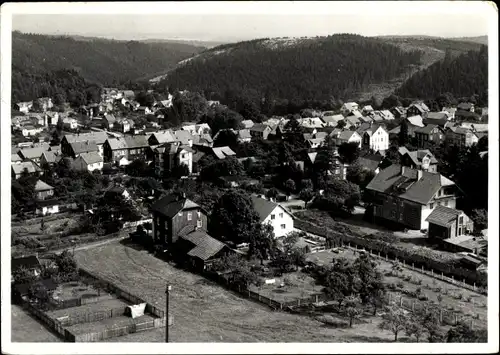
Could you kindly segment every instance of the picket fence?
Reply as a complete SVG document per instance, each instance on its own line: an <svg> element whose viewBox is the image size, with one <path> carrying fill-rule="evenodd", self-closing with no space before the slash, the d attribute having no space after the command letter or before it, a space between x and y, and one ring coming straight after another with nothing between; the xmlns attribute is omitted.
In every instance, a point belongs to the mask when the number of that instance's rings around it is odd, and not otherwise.
<svg viewBox="0 0 500 355"><path fill-rule="evenodd" d="M75 342L96 342L111 338L123 336L128 334L152 329L162 327L164 327L166 323L165 319L161 318L162 319L156 319L140 323L135 323L125 326L116 328L112 328L104 330L100 332L95 332L75 335Z"/></svg>
<svg viewBox="0 0 500 355"><path fill-rule="evenodd" d="M96 322L124 315L126 311L126 307L119 307L103 311L95 312L82 313L65 317L63 318L59 318L58 321L65 327L66 327L78 324Z"/></svg>

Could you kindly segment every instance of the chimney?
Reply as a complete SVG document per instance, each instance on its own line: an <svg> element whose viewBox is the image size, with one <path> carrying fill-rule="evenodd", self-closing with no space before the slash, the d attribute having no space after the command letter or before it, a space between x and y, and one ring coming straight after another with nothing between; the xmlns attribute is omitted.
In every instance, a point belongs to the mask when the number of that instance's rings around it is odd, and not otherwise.
<svg viewBox="0 0 500 355"><path fill-rule="evenodd" d="M423 174L423 171L421 170L417 170L417 181L418 181L422 178Z"/></svg>

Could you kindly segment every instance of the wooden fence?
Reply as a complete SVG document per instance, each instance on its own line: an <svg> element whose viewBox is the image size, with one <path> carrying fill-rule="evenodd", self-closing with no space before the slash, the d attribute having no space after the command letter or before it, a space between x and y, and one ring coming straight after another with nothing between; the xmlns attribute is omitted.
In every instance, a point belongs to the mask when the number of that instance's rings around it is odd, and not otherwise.
<svg viewBox="0 0 500 355"><path fill-rule="evenodd" d="M35 306L31 304L27 301L23 300L22 305L27 311L44 324L50 329L59 335L63 339L68 342L75 342L75 336L71 332L64 328L64 326L57 320L50 317L46 313L39 309Z"/></svg>
<svg viewBox="0 0 500 355"><path fill-rule="evenodd" d="M87 323L98 322L103 320L125 315L126 307L118 307L104 311L94 312L82 313L69 316L63 317L57 319L62 326L66 327L78 324Z"/></svg>

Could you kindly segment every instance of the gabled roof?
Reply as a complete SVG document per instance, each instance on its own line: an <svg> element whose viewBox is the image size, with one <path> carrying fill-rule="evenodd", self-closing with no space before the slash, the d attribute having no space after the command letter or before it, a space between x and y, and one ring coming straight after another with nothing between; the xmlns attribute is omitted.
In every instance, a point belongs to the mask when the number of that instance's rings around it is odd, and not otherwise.
<svg viewBox="0 0 500 355"><path fill-rule="evenodd" d="M379 155L366 155L368 156L360 157L358 158L358 162L361 167L370 170L374 171L378 168L380 164L383 159L383 157Z"/></svg>
<svg viewBox="0 0 500 355"><path fill-rule="evenodd" d="M191 133L189 131L183 130L176 130L178 131L173 131L173 134L177 141L181 142L183 144L188 145L190 140L193 141L193 137Z"/></svg>
<svg viewBox="0 0 500 355"><path fill-rule="evenodd" d="M415 102L410 105L410 107L414 107L418 109L421 113L429 112L430 111L426 104L422 102Z"/></svg>
<svg viewBox="0 0 500 355"><path fill-rule="evenodd" d="M425 220L431 223L436 224L441 226L446 227L450 226L463 212L459 210L454 209L443 206L437 206L432 212Z"/></svg>
<svg viewBox="0 0 500 355"><path fill-rule="evenodd" d="M469 134L467 133L474 134L472 131L473 130L464 127L460 127L454 126L456 127L449 127L449 130L455 133L455 134L464 135Z"/></svg>
<svg viewBox="0 0 500 355"><path fill-rule="evenodd" d="M415 165L420 166L424 157L429 156L430 158L430 163L433 164L437 164L438 162L432 153L427 149L411 151L409 151L404 147L400 147L399 151L401 155L408 155Z"/></svg>
<svg viewBox="0 0 500 355"><path fill-rule="evenodd" d="M253 127L254 123L252 120L244 120L241 122L244 127L244 128L248 129L252 127Z"/></svg>
<svg viewBox="0 0 500 355"><path fill-rule="evenodd" d="M424 127L419 127L416 129L415 130L416 133L431 134L433 130L437 128L443 132L443 129L439 126L434 124L430 124Z"/></svg>
<svg viewBox="0 0 500 355"><path fill-rule="evenodd" d="M419 115L415 115L417 116L413 116L407 117L407 120L413 125L419 127L424 127L424 125L422 117Z"/></svg>
<svg viewBox="0 0 500 355"><path fill-rule="evenodd" d="M448 119L448 114L444 112L428 112L427 117L429 119Z"/></svg>
<svg viewBox="0 0 500 355"><path fill-rule="evenodd" d="M374 110L372 106L370 105L366 105L361 109L364 111L372 111Z"/></svg>
<svg viewBox="0 0 500 355"><path fill-rule="evenodd" d="M321 118L324 123L327 124L333 124L337 125L339 121L341 121L345 119L344 116L339 114L339 115L324 116Z"/></svg>
<svg viewBox="0 0 500 355"><path fill-rule="evenodd" d="M214 256L222 250L226 245L218 240L214 238L209 235L203 230L198 229L189 233L180 236L181 238L190 242L194 244L194 248L189 251L188 254L190 256L199 258L204 261L209 259Z"/></svg>
<svg viewBox="0 0 500 355"><path fill-rule="evenodd" d="M343 104L343 107L348 110L356 110L358 108L358 104L355 102L348 102Z"/></svg>
<svg viewBox="0 0 500 355"><path fill-rule="evenodd" d="M250 130L248 129L240 129L242 130L238 130L238 138L243 140L244 139L251 139L251 137Z"/></svg>
<svg viewBox="0 0 500 355"><path fill-rule="evenodd" d="M253 205L253 206L259 217L260 222L263 222L271 213L275 208L279 206L280 207L293 218L293 216L282 206L269 200L258 197L259 196L252 195L251 198Z"/></svg>
<svg viewBox="0 0 500 355"><path fill-rule="evenodd" d="M361 122L360 121L358 117L354 115L349 115L351 116L348 116L344 119L347 121L352 125L357 125Z"/></svg>
<svg viewBox="0 0 500 355"><path fill-rule="evenodd" d="M268 125L260 123L256 123L258 124L254 124L250 129L250 131L257 132L264 132L266 130L271 130L271 129Z"/></svg>
<svg viewBox="0 0 500 355"><path fill-rule="evenodd" d="M360 135L365 132L371 135L375 132L380 128L387 132L384 127L384 126L380 124L376 124L364 123L355 131Z"/></svg>
<svg viewBox="0 0 500 355"><path fill-rule="evenodd" d="M37 165L30 161L25 161L27 162L22 162L17 164L13 164L11 165L12 169L16 175L20 174L25 170L23 169L27 169L28 173L34 173L41 170Z"/></svg>
<svg viewBox="0 0 500 355"><path fill-rule="evenodd" d="M219 159L224 159L228 156L235 156L236 154L235 152L231 150L232 149L227 146L223 146L225 147L215 147L211 148L212 151L215 156Z"/></svg>
<svg viewBox="0 0 500 355"><path fill-rule="evenodd" d="M152 210L161 214L169 218L173 218L176 214L183 210L201 208L199 205L183 196L179 194L173 193L161 198L154 203L151 208Z"/></svg>
<svg viewBox="0 0 500 355"><path fill-rule="evenodd" d="M34 147L32 148L25 148L20 150L19 154L22 156L26 159L37 159L41 157L42 153L46 151L47 150L41 147Z"/></svg>
<svg viewBox="0 0 500 355"><path fill-rule="evenodd" d="M112 114L105 114L104 117L107 121L109 123L113 123L117 121L116 117Z"/></svg>
<svg viewBox="0 0 500 355"><path fill-rule="evenodd" d="M107 141L109 145L111 150L117 150L126 149L128 148L127 143L124 138L109 138Z"/></svg>
<svg viewBox="0 0 500 355"><path fill-rule="evenodd" d="M93 141L98 145L104 144L108 137L106 132L93 132L89 133L82 133L78 135L65 135L62 139L66 139L68 143L80 142L85 141Z"/></svg>
<svg viewBox="0 0 500 355"><path fill-rule="evenodd" d="M457 105L457 109L462 110L470 110L474 105L472 103L468 102L464 102L462 103L461 103Z"/></svg>
<svg viewBox="0 0 500 355"><path fill-rule="evenodd" d="M36 183L34 190L35 191L43 191L52 190L55 188L40 180L39 179Z"/></svg>
<svg viewBox="0 0 500 355"><path fill-rule="evenodd" d="M315 161L318 153L316 152L311 152L313 153L308 153L308 157L310 161L310 162L314 164Z"/></svg>
<svg viewBox="0 0 500 355"><path fill-rule="evenodd" d="M124 140L125 140L127 147L127 148L131 149L148 147L149 146L148 141L146 136L142 135L138 135L134 136L125 136Z"/></svg>
<svg viewBox="0 0 500 355"><path fill-rule="evenodd" d="M444 128L449 122L447 118L445 119L437 119L427 118L423 120L424 124L429 125L435 125Z"/></svg>
<svg viewBox="0 0 500 355"><path fill-rule="evenodd" d="M395 118L393 113L389 110L381 110L380 113L385 120L394 120Z"/></svg>
<svg viewBox="0 0 500 355"><path fill-rule="evenodd" d="M78 154L90 152L96 152L99 150L95 141L78 141L80 142L76 142L70 143L70 145L74 153L74 154Z"/></svg>
<svg viewBox="0 0 500 355"><path fill-rule="evenodd" d="M168 130L166 131L153 133L151 136L154 136L158 142L158 144L168 143L176 141L176 137L174 136L172 131Z"/></svg>
<svg viewBox="0 0 500 355"><path fill-rule="evenodd" d="M96 163L103 162L103 158L100 156L98 152L94 151L86 153L82 153L80 156L81 158L87 165Z"/></svg>
<svg viewBox="0 0 500 355"><path fill-rule="evenodd" d="M358 118L363 122L368 123L373 121L373 118L370 116L363 116Z"/></svg>
<svg viewBox="0 0 500 355"><path fill-rule="evenodd" d="M415 202L422 205L428 204L442 186L455 185L452 181L444 177L440 174L421 171L422 176L417 182L417 170L408 167L404 167L404 172L402 172L402 165L394 164L381 171L372 180L367 186L366 189L375 191L391 195L399 196L400 198ZM401 191L397 190L398 185L406 185L406 189Z"/></svg>
<svg viewBox="0 0 500 355"><path fill-rule="evenodd" d="M17 154L11 154L11 162L22 162L23 159L16 153Z"/></svg>
<svg viewBox="0 0 500 355"><path fill-rule="evenodd" d="M359 133L355 132L357 131L344 130L339 134L338 139L341 141L347 141L354 135L358 135L359 137Z"/></svg>

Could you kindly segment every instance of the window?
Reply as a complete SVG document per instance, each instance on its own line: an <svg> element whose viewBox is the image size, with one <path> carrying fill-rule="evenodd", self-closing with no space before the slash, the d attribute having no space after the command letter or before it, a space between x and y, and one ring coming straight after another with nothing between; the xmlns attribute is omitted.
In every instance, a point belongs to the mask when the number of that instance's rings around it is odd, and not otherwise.
<svg viewBox="0 0 500 355"><path fill-rule="evenodd" d="M279 218L283 218L283 213L279 213Z"/></svg>
<svg viewBox="0 0 500 355"><path fill-rule="evenodd" d="M200 228L202 227L202 220L198 220L197 223L197 227Z"/></svg>
<svg viewBox="0 0 500 355"><path fill-rule="evenodd" d="M190 221L192 220L192 212L188 212L187 215L187 220Z"/></svg>
<svg viewBox="0 0 500 355"><path fill-rule="evenodd" d="M462 215L459 219L459 224L462 225L463 223L463 217Z"/></svg>
<svg viewBox="0 0 500 355"><path fill-rule="evenodd" d="M201 211L197 211L197 214L198 218L201 218Z"/></svg>
<svg viewBox="0 0 500 355"><path fill-rule="evenodd" d="M286 229L286 225L285 224L281 224L281 229Z"/></svg>
<svg viewBox="0 0 500 355"><path fill-rule="evenodd" d="M429 207L430 205L430 209L433 209L434 207L434 203L430 203Z"/></svg>
<svg viewBox="0 0 500 355"><path fill-rule="evenodd" d="M271 214L271 220L274 220L275 219L275 215L273 214Z"/></svg>

